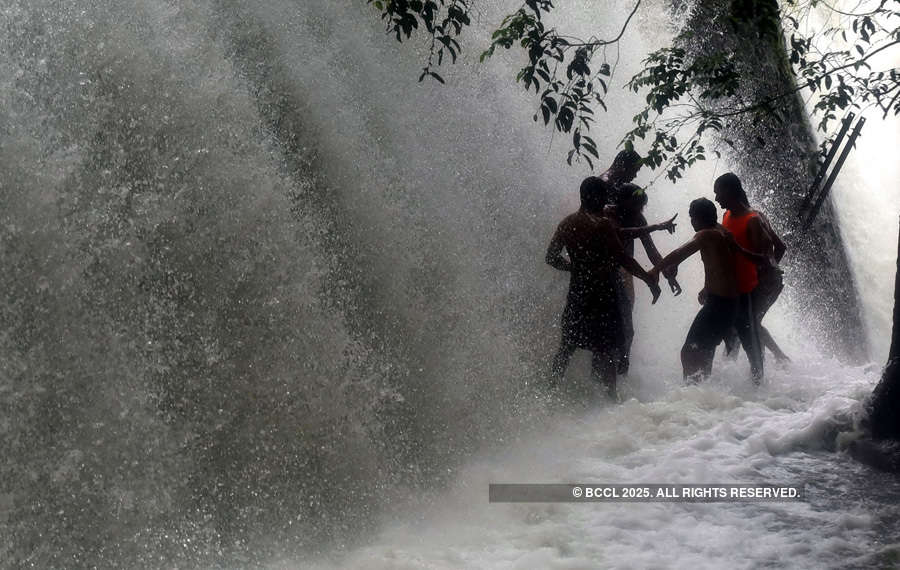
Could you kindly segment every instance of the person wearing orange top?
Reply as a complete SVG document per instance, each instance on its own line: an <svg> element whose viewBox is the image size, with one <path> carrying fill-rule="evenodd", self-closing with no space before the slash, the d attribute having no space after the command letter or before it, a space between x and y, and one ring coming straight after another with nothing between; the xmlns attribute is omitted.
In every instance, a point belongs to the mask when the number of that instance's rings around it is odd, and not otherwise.
<svg viewBox="0 0 900 570"><path fill-rule="evenodd" d="M714 184L715 197L720 206L725 209L722 225L729 230L741 247L755 254L765 255L773 249L772 241L764 223L758 213L750 209L746 194L738 177L732 173L726 173L717 178ZM759 383L763 376L763 361L762 346L759 335L759 327L753 306L753 294L759 284L759 276L757 265L745 256L735 254L735 269L739 298L739 305L735 325L741 343L749 359L753 381Z"/></svg>

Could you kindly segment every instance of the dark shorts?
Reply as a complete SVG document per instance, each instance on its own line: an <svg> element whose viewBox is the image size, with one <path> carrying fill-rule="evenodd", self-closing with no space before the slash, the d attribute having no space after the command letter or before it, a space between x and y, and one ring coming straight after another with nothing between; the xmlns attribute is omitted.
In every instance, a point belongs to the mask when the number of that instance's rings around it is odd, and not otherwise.
<svg viewBox="0 0 900 570"><path fill-rule="evenodd" d="M685 341L685 346L697 349L714 349L729 333L734 325L738 307L738 299L721 297L716 295L707 295L706 302L696 316L690 328Z"/></svg>

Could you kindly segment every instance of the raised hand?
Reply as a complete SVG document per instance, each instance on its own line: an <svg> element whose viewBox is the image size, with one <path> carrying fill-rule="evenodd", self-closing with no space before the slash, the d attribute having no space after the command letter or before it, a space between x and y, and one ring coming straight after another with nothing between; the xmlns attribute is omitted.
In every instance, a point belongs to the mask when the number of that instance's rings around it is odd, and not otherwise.
<svg viewBox="0 0 900 570"><path fill-rule="evenodd" d="M673 234L675 230L676 225L674 221L677 217L677 212L672 218L660 224L661 229L667 230L670 234Z"/></svg>

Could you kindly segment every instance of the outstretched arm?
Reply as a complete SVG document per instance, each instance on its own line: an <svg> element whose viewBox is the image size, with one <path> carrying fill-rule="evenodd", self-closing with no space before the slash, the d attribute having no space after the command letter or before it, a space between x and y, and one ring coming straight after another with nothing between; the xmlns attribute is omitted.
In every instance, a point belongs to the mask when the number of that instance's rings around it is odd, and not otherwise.
<svg viewBox="0 0 900 570"><path fill-rule="evenodd" d="M655 266L659 264L662 258L652 239L648 234L640 237L642 243L649 259L651 263ZM676 278L677 274L677 264L664 269L662 273L666 278L672 291L675 296L679 295L683 291ZM675 219L673 218L670 222Z"/></svg>
<svg viewBox="0 0 900 570"><path fill-rule="evenodd" d="M640 239L647 254L648 258L653 265L656 265L662 258L649 233L638 236ZM646 225L647 221L643 214L638 214L637 221L642 225Z"/></svg>
<svg viewBox="0 0 900 570"><path fill-rule="evenodd" d="M672 218L662 223L656 224L650 224L638 227L622 228L618 230L620 237L626 239L642 238L644 236L656 231L665 230L673 234L676 225L674 221L677 216L677 212Z"/></svg>
<svg viewBox="0 0 900 570"><path fill-rule="evenodd" d="M696 234L695 237L660 260L651 270L651 274L657 274L670 268L676 267L681 263L695 253L700 250L700 239Z"/></svg>
<svg viewBox="0 0 900 570"><path fill-rule="evenodd" d="M724 232L728 240L729 247L734 251L741 254L748 259L758 265L769 264L770 260L767 256L750 251L738 244L733 235L729 232Z"/></svg>
<svg viewBox="0 0 900 570"><path fill-rule="evenodd" d="M546 253L545 259L546 263L558 270L563 271L571 271L571 261L561 255L564 247L564 242L562 238L562 224L560 224L552 237Z"/></svg>
<svg viewBox="0 0 900 570"><path fill-rule="evenodd" d="M767 256L755 253L748 250L739 245L737 242L732 239L732 247L733 249L758 265L767 265L771 262Z"/></svg>
<svg viewBox="0 0 900 570"><path fill-rule="evenodd" d="M653 296L653 304L658 300L661 291L658 285L658 276L647 273L633 257L627 255L615 229L609 221L605 221L601 225L601 230L615 260L630 273L647 284L650 289Z"/></svg>

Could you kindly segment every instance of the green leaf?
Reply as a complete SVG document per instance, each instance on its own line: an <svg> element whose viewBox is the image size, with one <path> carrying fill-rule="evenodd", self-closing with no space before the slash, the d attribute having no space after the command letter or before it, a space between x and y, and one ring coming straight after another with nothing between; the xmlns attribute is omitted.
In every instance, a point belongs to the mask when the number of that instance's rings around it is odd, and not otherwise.
<svg viewBox="0 0 900 570"><path fill-rule="evenodd" d="M544 98L544 102L553 114L557 113L558 109L557 101L550 97Z"/></svg>

